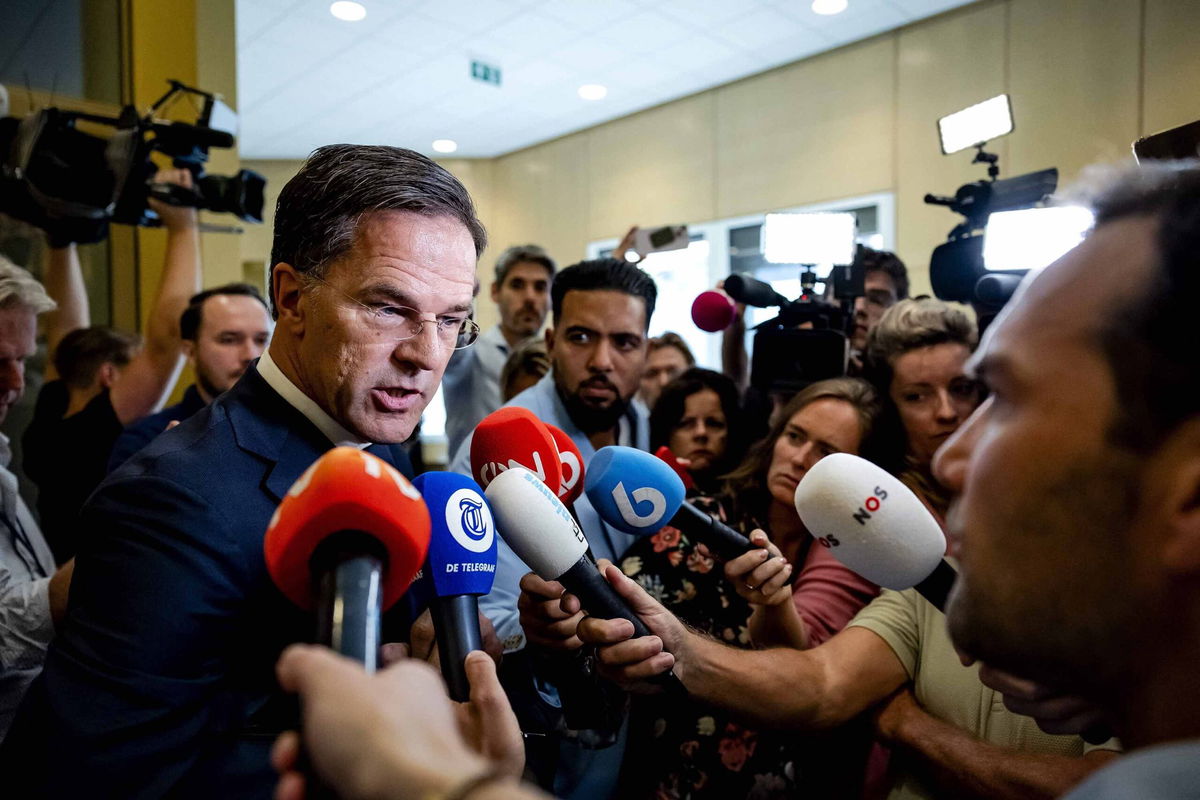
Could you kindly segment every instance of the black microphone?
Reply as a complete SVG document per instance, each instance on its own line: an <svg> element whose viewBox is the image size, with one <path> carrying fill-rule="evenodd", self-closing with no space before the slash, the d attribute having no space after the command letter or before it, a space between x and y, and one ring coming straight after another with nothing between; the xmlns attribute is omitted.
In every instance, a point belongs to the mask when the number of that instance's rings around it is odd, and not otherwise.
<svg viewBox="0 0 1200 800"><path fill-rule="evenodd" d="M768 283L741 274L733 274L725 279L723 287L725 292L736 301L750 306L761 307L781 306L789 304L787 298L774 290Z"/></svg>

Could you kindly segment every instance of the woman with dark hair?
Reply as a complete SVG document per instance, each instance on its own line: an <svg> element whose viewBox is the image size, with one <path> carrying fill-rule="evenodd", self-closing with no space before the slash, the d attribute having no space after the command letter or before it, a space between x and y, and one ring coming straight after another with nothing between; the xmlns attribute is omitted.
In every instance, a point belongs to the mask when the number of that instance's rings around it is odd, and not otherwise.
<svg viewBox="0 0 1200 800"><path fill-rule="evenodd" d="M669 526L633 545L618 565L686 623L733 646L747 648L765 643L818 644L843 627L879 590L841 565L805 531L791 501L797 483L810 467L830 452L856 452L872 428L880 405L870 385L858 379L841 378L810 385L787 404L765 440L754 446L738 468L725 477L719 496L692 501L748 535L763 548L767 543L764 527L783 548L757 549L725 565L742 567L729 581L706 549ZM791 797L803 792L815 797L854 796L859 788L867 738L847 729L818 737L756 731L742 727L725 711L668 695L635 698L621 796L666 798ZM748 587L746 578L768 563L776 579ZM763 607L752 614L752 606L739 592L745 592ZM793 586L783 586L794 565L798 573Z"/></svg>
<svg viewBox="0 0 1200 800"><path fill-rule="evenodd" d="M663 389L650 415L650 448L654 453L665 447L669 449L678 467L687 473L701 494L711 494L717 487L717 478L740 460L745 450L745 444L739 411L739 398L736 386L731 379L717 372L701 368L689 368Z"/></svg>
<svg viewBox="0 0 1200 800"><path fill-rule="evenodd" d="M904 300L889 309L868 337L864 374L885 402L879 426L867 449L874 460L915 491L942 522L950 503L950 495L932 475L931 464L935 451L966 419L982 401L980 385L965 373L965 365L977 342L976 326L963 310L934 299Z"/></svg>

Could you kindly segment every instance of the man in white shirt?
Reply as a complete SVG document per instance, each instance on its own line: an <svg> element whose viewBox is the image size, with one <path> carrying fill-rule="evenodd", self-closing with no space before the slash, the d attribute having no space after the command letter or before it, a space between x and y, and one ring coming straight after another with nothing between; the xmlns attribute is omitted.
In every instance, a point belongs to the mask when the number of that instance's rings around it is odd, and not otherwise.
<svg viewBox="0 0 1200 800"><path fill-rule="evenodd" d="M510 247L501 254L495 266L495 279L491 286L491 298L497 305L501 322L481 334L473 347L455 353L443 377L443 396L447 412L446 431L449 454L455 454L466 437L483 418L503 405L502 388L499 384L500 374L508 358L520 343L537 334L544 324L550 305L550 289L556 270L555 263L540 246L529 244Z"/></svg>
<svg viewBox="0 0 1200 800"><path fill-rule="evenodd" d="M23 695L40 670L56 624L64 612L74 561L68 561L60 570L55 570L55 561L41 530L18 492L16 476L7 469L11 456L8 439L0 434L0 523L4 529L0 536L0 738L2 742ZM23 393L25 361L36 352L37 315L54 310L56 306L40 284L27 272L0 255L0 423Z"/></svg>

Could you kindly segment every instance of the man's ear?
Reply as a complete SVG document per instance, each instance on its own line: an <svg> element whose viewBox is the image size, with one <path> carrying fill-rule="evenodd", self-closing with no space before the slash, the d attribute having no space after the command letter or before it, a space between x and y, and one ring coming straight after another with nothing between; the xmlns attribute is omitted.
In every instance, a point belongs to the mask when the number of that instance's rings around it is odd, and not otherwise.
<svg viewBox="0 0 1200 800"><path fill-rule="evenodd" d="M495 281L491 283L490 290L490 295L491 299L494 303L498 303L500 290L501 287L499 283Z"/></svg>
<svg viewBox="0 0 1200 800"><path fill-rule="evenodd" d="M278 316L277 327L286 327L298 334L303 332L304 323L303 282L300 275L293 266L285 262L280 262L273 267L271 275L271 290Z"/></svg>
<svg viewBox="0 0 1200 800"><path fill-rule="evenodd" d="M553 324L548 324L545 330L544 336L548 355L553 353L554 343L554 335L555 333Z"/></svg>
<svg viewBox="0 0 1200 800"><path fill-rule="evenodd" d="M100 367L97 373L97 379L102 389L111 389L114 385L120 371L114 362L104 362Z"/></svg>
<svg viewBox="0 0 1200 800"><path fill-rule="evenodd" d="M1181 425L1161 448L1155 460L1161 460L1162 468L1154 470L1150 473L1164 482L1164 525L1162 560L1169 571L1183 575L1200 576L1200 415Z"/></svg>
<svg viewBox="0 0 1200 800"><path fill-rule="evenodd" d="M194 364L196 349L196 342L191 340L183 340L181 349L185 357Z"/></svg>

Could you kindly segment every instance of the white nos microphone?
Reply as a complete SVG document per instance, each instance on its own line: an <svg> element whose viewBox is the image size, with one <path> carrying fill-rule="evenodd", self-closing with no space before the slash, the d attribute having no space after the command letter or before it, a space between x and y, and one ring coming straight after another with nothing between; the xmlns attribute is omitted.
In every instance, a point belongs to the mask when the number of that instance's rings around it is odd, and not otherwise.
<svg viewBox="0 0 1200 800"><path fill-rule="evenodd" d="M896 478L876 465L860 457L844 453L836 453L823 458L809 470L796 488L794 500L798 514L810 533L844 565L862 577L886 588L897 590L915 588L940 610L944 609L945 601L957 573L943 560L947 543L941 527L914 493Z"/></svg>

